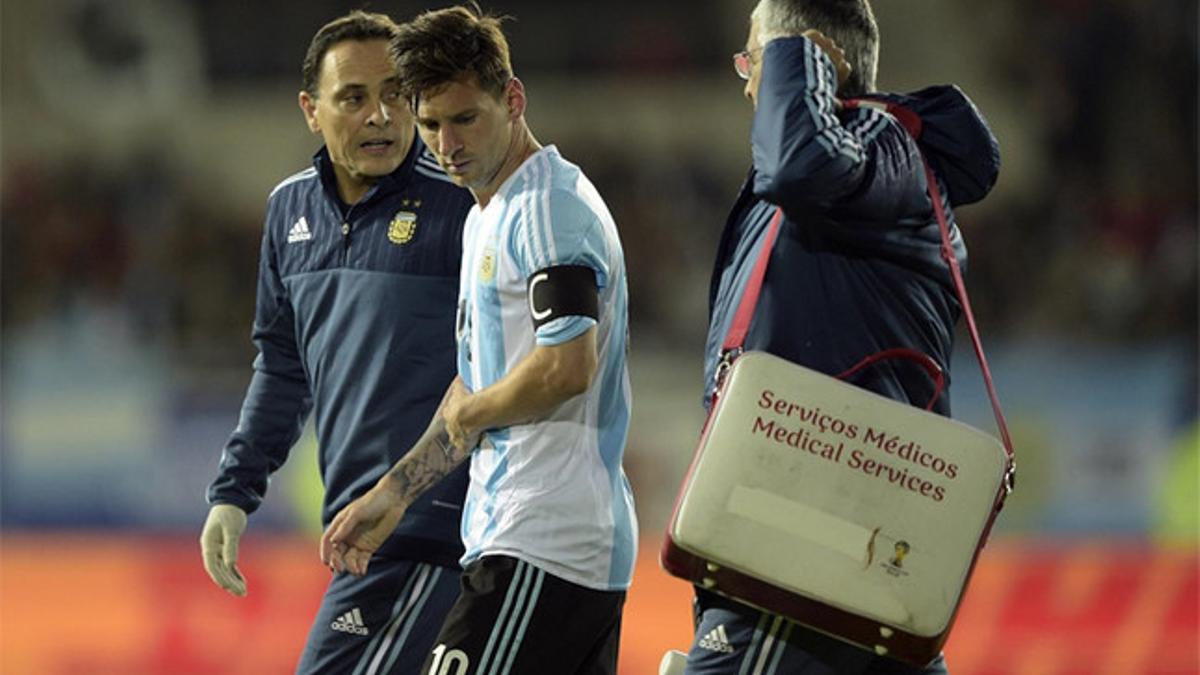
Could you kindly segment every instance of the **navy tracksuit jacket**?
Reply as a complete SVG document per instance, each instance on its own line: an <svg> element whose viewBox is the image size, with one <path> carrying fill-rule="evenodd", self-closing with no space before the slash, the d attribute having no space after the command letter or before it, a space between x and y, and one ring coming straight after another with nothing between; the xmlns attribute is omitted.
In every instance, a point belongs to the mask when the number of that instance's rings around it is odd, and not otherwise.
<svg viewBox="0 0 1200 675"><path fill-rule="evenodd" d="M324 490L323 521L327 525L339 510L374 484L422 435L455 373L455 317L463 222L474 201L469 192L451 184L415 133L411 151L397 171L381 179L359 203L347 208L338 197L332 164L325 148L314 156L314 166L283 181L269 196L261 254L253 339L259 350L238 425L222 453L218 476L208 489L209 503L229 503L254 512L266 493L269 475L284 463L310 412L314 412ZM453 566L461 555L460 520L468 473L465 464L415 502L379 554Z"/></svg>
<svg viewBox="0 0 1200 675"><path fill-rule="evenodd" d="M919 146L893 116L871 107L840 111L834 107L836 80L831 62L812 41L801 37L771 41L763 52L762 78L752 129L753 166L728 219L720 243L710 291L710 319L705 358L705 406L711 401L714 373L724 339L777 205L785 212L744 348L765 351L826 374L838 374L878 351L898 347L914 348L932 357L948 374L955 324L960 312L947 264L940 257L941 238L929 199ZM925 126L920 143L940 180L958 261L965 267L966 252L950 206L981 200L995 183L999 167L999 147L982 117L962 92L949 86L930 88L909 96L872 96L906 105L920 115ZM916 364L891 361L864 370L852 382L882 395L923 406L934 392L931 380ZM944 392L934 410L949 415L948 394Z"/></svg>

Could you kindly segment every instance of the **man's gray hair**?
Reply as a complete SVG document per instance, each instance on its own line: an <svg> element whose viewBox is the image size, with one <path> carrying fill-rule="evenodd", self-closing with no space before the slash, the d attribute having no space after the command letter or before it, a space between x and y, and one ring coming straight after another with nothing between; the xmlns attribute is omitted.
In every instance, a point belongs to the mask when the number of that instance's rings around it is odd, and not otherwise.
<svg viewBox="0 0 1200 675"><path fill-rule="evenodd" d="M834 41L844 51L851 68L850 76L838 92L845 97L865 94L875 90L879 43L878 28L868 0L759 0L751 15L751 20L757 28L759 41L764 45L775 38L801 35L805 30L816 29Z"/></svg>

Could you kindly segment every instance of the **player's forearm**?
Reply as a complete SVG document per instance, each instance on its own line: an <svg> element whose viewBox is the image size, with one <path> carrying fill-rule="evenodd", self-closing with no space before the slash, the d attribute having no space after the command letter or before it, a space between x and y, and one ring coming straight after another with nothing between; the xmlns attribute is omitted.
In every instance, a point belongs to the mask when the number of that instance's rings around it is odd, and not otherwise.
<svg viewBox="0 0 1200 675"><path fill-rule="evenodd" d="M537 348L507 375L492 385L470 396L462 407L459 422L468 431L475 432L529 422L543 418L568 399L587 391L596 370L594 331L577 338L582 343Z"/></svg>
<svg viewBox="0 0 1200 675"><path fill-rule="evenodd" d="M399 460L380 480L380 486L390 491L397 501L406 508L414 502L427 490L451 472L470 456L471 447L460 448L451 443L442 417L439 410L427 430L404 457Z"/></svg>

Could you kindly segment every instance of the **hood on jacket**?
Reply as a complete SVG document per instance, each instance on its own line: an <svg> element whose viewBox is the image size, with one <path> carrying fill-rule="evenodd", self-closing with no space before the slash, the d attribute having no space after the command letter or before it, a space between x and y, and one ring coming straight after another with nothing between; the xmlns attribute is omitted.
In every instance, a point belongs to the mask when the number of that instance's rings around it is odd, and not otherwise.
<svg viewBox="0 0 1200 675"><path fill-rule="evenodd" d="M937 174L947 183L949 201L955 206L974 203L985 197L995 185L1000 167L1000 152L998 143L986 121L971 100L958 87L951 85L936 85L908 94L873 94L868 97L900 105L913 111L921 120L922 129L918 144Z"/></svg>

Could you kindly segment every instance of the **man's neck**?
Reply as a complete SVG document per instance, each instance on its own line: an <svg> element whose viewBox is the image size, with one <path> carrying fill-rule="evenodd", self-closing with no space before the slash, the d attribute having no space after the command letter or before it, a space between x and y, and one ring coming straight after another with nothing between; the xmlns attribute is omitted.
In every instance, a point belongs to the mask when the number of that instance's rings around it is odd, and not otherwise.
<svg viewBox="0 0 1200 675"><path fill-rule="evenodd" d="M365 196L372 186L367 184L357 183L352 186L347 186L339 182L338 190L341 200L348 206L354 206Z"/></svg>
<svg viewBox="0 0 1200 675"><path fill-rule="evenodd" d="M472 190L481 209L486 207L498 190L511 175L531 156L542 148L522 118L519 122L505 159L495 177L490 181L486 187L479 190Z"/></svg>
<svg viewBox="0 0 1200 675"><path fill-rule="evenodd" d="M351 176L343 167L333 164L335 183L339 198L348 206L354 206L368 193L376 181L375 179L356 178Z"/></svg>
<svg viewBox="0 0 1200 675"><path fill-rule="evenodd" d="M342 166L331 161L334 171L335 182L339 197L347 207L352 207L364 198L367 194L378 182L383 176L354 176ZM408 142L401 145L399 150L403 157L407 158L412 150L412 146L415 135L415 131L408 135Z"/></svg>

